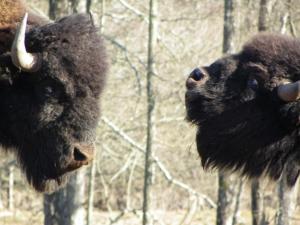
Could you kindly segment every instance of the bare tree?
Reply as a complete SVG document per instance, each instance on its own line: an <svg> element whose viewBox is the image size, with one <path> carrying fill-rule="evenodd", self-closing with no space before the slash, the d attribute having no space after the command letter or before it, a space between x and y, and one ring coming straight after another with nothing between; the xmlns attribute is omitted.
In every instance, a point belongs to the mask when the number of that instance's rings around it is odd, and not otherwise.
<svg viewBox="0 0 300 225"><path fill-rule="evenodd" d="M10 165L8 169L9 173L9 179L8 196L8 207L10 211L13 211L14 209L14 165Z"/></svg>
<svg viewBox="0 0 300 225"><path fill-rule="evenodd" d="M240 203L242 191L243 191L243 186L244 182L241 178L238 183L237 191L236 196L236 198L234 206L232 222L232 225L234 225L238 224L239 214Z"/></svg>
<svg viewBox="0 0 300 225"><path fill-rule="evenodd" d="M90 3L89 4L87 0L86 0L68 0L70 1L72 13L84 13L88 12L87 6L88 7Z"/></svg>
<svg viewBox="0 0 300 225"><path fill-rule="evenodd" d="M279 201L277 214L278 218L277 219L277 225L290 225L291 223L291 216L293 213L295 209L297 197L297 194L298 184L293 188L288 187L286 181L287 171L285 170L280 180L278 187L278 201Z"/></svg>
<svg viewBox="0 0 300 225"><path fill-rule="evenodd" d="M278 185L278 202L277 217L278 215L277 221L277 225L290 225L291 220L290 219L293 212L294 212L297 198L297 194L298 186L297 184L295 189L295 187L288 187L287 182L286 182L288 174L291 170L290 167L294 167L294 163L288 163L285 168L281 177L280 181ZM281 19L281 26L280 30L283 34L286 32L287 28L286 28L288 24L287 21L290 17L291 0L289 0L285 3L287 4L286 11L287 11ZM292 30L291 28L291 32L293 35Z"/></svg>
<svg viewBox="0 0 300 225"><path fill-rule="evenodd" d="M96 166L96 162L94 159L93 162L91 164L89 174L89 183L88 198L88 202L87 219L87 225L92 225L93 223L93 219L94 201L94 190L95 182Z"/></svg>
<svg viewBox="0 0 300 225"><path fill-rule="evenodd" d="M259 179L254 179L252 180L251 189L251 202L252 220L252 224L254 225L258 225L262 224L265 217L264 214L263 197L263 193ZM271 6L272 0L260 0L259 8L258 25L258 31L262 32L265 31L269 30L269 19L271 11Z"/></svg>
<svg viewBox="0 0 300 225"><path fill-rule="evenodd" d="M44 225L84 225L86 220L85 221L85 216L86 212L83 206L85 201L85 173L84 169L82 169L71 176L70 180L66 187L59 190L51 194L44 194Z"/></svg>
<svg viewBox="0 0 300 225"><path fill-rule="evenodd" d="M261 31L265 31L269 30L269 19L271 11L272 4L272 0L260 0L259 13L258 26L258 30Z"/></svg>
<svg viewBox="0 0 300 225"><path fill-rule="evenodd" d="M63 16L73 13L83 13L88 12L90 11L91 3L92 3L91 0L49 0L49 15L50 19L54 20Z"/></svg>
<svg viewBox="0 0 300 225"><path fill-rule="evenodd" d="M50 19L54 20L55 18L56 20L57 15L56 17L57 4L57 0L49 0L49 15Z"/></svg>
<svg viewBox="0 0 300 225"><path fill-rule="evenodd" d="M234 36L235 32L234 15L234 0L224 0L224 20L223 39L223 53L233 53L234 49Z"/></svg>
<svg viewBox="0 0 300 225"><path fill-rule="evenodd" d="M71 10L70 5L70 1L68 0L49 0L49 17L54 20L70 13Z"/></svg>
<svg viewBox="0 0 300 225"><path fill-rule="evenodd" d="M216 225L226 225L230 223L230 213L231 209L232 197L230 193L231 183L229 176L224 173L220 170L218 177L218 197L217 214ZM234 8L234 4L233 0L224 0L224 20L223 43L223 53L232 53L234 49L234 42L233 38L235 30L234 23L234 14L233 16Z"/></svg>
<svg viewBox="0 0 300 225"><path fill-rule="evenodd" d="M87 13L91 11L92 4L92 0L86 0L86 11Z"/></svg>
<svg viewBox="0 0 300 225"><path fill-rule="evenodd" d="M3 183L1 175L0 178L0 210L4 209L3 208L3 202L2 198L1 191L3 187L2 188Z"/></svg>
<svg viewBox="0 0 300 225"><path fill-rule="evenodd" d="M156 32L157 26L156 28L157 4L157 0L149 0L149 17L148 40L148 51L147 74L147 137L145 158L144 179L143 202L143 225L151 224L149 215L151 195L152 168L152 161L153 127L154 126L153 121L155 100L153 90L154 61L154 52L156 41Z"/></svg>
<svg viewBox="0 0 300 225"><path fill-rule="evenodd" d="M84 225L86 221L85 219L86 215L86 211L84 207L85 199L85 169L82 169L73 174L66 188L67 194L66 204L67 212L68 223L64 224L65 225Z"/></svg>
<svg viewBox="0 0 300 225"><path fill-rule="evenodd" d="M86 221L85 217L86 211L84 207L83 207L85 199L85 170L81 169L72 175L70 180L66 187L52 194L44 196L44 225L84 225ZM85 12L86 10L86 0L49 0L49 16L53 19L66 15L70 13Z"/></svg>
<svg viewBox="0 0 300 225"><path fill-rule="evenodd" d="M62 189L50 195L46 194L44 196L44 225L61 225L66 224L65 218L65 205L66 193L64 189Z"/></svg>
<svg viewBox="0 0 300 225"><path fill-rule="evenodd" d="M261 184L259 180L257 179L253 179L251 185L251 202L252 220L252 224L255 225L260 225L263 217L263 194L260 186Z"/></svg>

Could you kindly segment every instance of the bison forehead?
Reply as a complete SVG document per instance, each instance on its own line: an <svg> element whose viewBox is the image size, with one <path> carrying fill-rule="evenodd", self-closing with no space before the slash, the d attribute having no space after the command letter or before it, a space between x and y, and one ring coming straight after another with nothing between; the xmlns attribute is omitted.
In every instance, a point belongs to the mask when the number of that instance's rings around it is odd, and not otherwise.
<svg viewBox="0 0 300 225"><path fill-rule="evenodd" d="M73 86L83 91L89 89L95 97L99 96L105 79L104 74L106 74L107 64L105 52L102 39L97 33L97 30L94 26L89 16L80 14L63 18L57 22L34 28L27 34L26 43L30 52L42 53L43 58L42 69L38 73L44 76L54 77L61 80L62 82L73 83Z"/></svg>

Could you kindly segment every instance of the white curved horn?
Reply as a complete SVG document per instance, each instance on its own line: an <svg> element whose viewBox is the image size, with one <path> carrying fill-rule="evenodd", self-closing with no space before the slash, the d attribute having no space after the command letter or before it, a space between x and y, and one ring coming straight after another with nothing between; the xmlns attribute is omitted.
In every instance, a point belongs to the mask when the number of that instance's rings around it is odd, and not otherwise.
<svg viewBox="0 0 300 225"><path fill-rule="evenodd" d="M300 81L295 82L286 84L283 84L278 87L277 93L278 95L283 101L288 102L295 101L299 99L300 97Z"/></svg>
<svg viewBox="0 0 300 225"><path fill-rule="evenodd" d="M11 55L12 61L16 67L17 67L24 71L31 72L36 72L41 66L41 60L38 56L37 54L33 54L29 53L26 51L25 42L25 35L27 23L28 13L26 13L21 23L16 32L16 33L11 50Z"/></svg>

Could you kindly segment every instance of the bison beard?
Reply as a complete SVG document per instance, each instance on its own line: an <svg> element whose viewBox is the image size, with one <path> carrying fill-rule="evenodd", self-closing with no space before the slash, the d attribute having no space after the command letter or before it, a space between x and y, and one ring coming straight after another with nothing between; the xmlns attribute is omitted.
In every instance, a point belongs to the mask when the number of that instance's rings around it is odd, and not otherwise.
<svg viewBox="0 0 300 225"><path fill-rule="evenodd" d="M278 97L281 95L280 88L286 87L285 83L291 83L300 80L300 41L285 36L262 34L254 38L244 46L240 53L226 56L216 61L208 67L198 68L191 73L186 83L187 88L186 99L187 119L198 126L198 130L196 138L198 152L202 160L202 165L206 168L214 168L227 169L241 172L244 176L257 177L265 173L275 180L279 179L284 169L287 169L287 182L290 186L294 185L298 177L300 169L300 146L299 142L300 128L300 103L297 99L299 91L293 99ZM297 92L299 83L295 83Z"/></svg>
<svg viewBox="0 0 300 225"><path fill-rule="evenodd" d="M26 175L28 180L36 190L51 192L66 181L68 172L87 164L93 152L92 148L95 136L95 131L99 117L99 98L104 85L107 66L105 52L101 39L89 16L83 15L74 15L62 19L54 23L32 26L26 34L25 44L27 51L38 56L40 61L39 69L34 72L17 68L12 61L12 52L7 51L0 56L0 144L7 149L13 149L18 157L20 164ZM12 39L6 41L12 44ZM0 49L5 49L5 43Z"/></svg>

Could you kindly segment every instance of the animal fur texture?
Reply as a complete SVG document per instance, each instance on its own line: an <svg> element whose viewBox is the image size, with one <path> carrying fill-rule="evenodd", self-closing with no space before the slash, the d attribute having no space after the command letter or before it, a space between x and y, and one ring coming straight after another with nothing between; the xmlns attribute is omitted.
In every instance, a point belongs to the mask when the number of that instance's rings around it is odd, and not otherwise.
<svg viewBox="0 0 300 225"><path fill-rule="evenodd" d="M25 72L14 66L11 59L10 50L6 48L7 44L13 42L9 39L1 40L2 50L0 57L0 144L5 148L14 150L30 184L38 191L53 191L67 180L67 168L71 160L82 157L74 148L74 143L93 143L100 112L99 99L104 86L107 68L107 61L103 42L91 20L90 16L78 14L66 17L54 22L49 22L40 24L32 22L26 34L26 48L28 52L38 54L42 60L41 68L36 72ZM26 7L22 5L16 5L15 1L0 0L0 9L4 6L4 12L10 11L10 7L14 8L12 15L0 14L0 31L6 30L14 35L14 24L20 21Z"/></svg>
<svg viewBox="0 0 300 225"><path fill-rule="evenodd" d="M9 51L13 40L16 28L26 12L29 12L28 27L30 28L33 26L40 26L50 22L44 16L38 15L32 10L28 8L23 0L0 0L0 55L7 51Z"/></svg>
<svg viewBox="0 0 300 225"><path fill-rule="evenodd" d="M204 167L209 168L213 167L241 172L245 176L258 177L265 173L277 181L285 168L287 172L287 183L292 186L296 181L300 170L300 146L299 142L300 108L300 101L284 102L277 95L278 86L287 82L294 82L300 80L300 40L281 35L262 34L255 37L245 44L241 52L225 56L206 67L201 67L196 78L194 71L187 80L186 104L187 119L198 126L198 130L196 138L197 148Z"/></svg>

